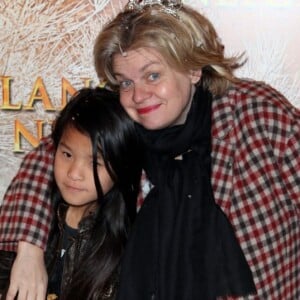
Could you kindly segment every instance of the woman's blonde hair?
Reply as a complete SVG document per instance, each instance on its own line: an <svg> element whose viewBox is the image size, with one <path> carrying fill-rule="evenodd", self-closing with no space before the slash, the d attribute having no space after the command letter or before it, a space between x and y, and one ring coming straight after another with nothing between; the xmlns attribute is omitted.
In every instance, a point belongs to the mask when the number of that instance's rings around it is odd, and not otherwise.
<svg viewBox="0 0 300 300"><path fill-rule="evenodd" d="M140 10L135 9L122 11L110 22L106 25L97 37L94 48L94 60L97 73L100 79L107 81L114 86L118 84L114 76L113 65L113 58L115 54L123 54L127 51L143 47L148 47L156 49L167 62L170 66L180 72L188 72L191 70L202 70L202 77L201 81L204 87L209 89L213 94L217 95L222 94L227 87L233 82L237 80L233 73L234 70L242 65L240 62L242 55L230 57L224 57L224 48L213 26L209 20L198 12L188 6L182 5L175 15L166 13L160 5L149 5Z"/></svg>

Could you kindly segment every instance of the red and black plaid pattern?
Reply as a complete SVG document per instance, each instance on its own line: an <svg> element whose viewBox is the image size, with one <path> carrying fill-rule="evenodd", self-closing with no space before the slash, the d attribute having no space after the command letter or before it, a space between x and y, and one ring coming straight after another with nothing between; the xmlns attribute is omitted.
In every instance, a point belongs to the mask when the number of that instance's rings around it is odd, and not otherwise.
<svg viewBox="0 0 300 300"><path fill-rule="evenodd" d="M17 251L17 241L26 241L45 249L52 217L51 210L51 198L50 196L53 177L53 156L54 150L51 138L43 139L41 144L34 150L27 154L24 159L17 174L12 181L6 192L1 208L0 215L0 249L8 251Z"/></svg>
<svg viewBox="0 0 300 300"><path fill-rule="evenodd" d="M295 300L300 299L300 111L291 105L285 98L272 88L260 82L243 81L231 88L225 97L215 99L213 106L213 125L212 130L213 140L213 176L212 180L215 199L229 218L233 226L252 271L258 294L246 299L262 299Z"/></svg>
<svg viewBox="0 0 300 300"><path fill-rule="evenodd" d="M215 199L232 223L253 274L257 289L257 294L243 299L300 300L300 112L294 107L277 91L263 83L250 81L243 81L233 86L223 97L214 99L212 121L212 181ZM0 220L0 249L14 250L18 240L25 240L44 248L45 246L51 217L49 187L52 179L53 147L49 139L43 142L36 151L31 152L25 159L18 174L8 189L4 199ZM143 190L137 204L142 206L142 200L151 187L143 175Z"/></svg>

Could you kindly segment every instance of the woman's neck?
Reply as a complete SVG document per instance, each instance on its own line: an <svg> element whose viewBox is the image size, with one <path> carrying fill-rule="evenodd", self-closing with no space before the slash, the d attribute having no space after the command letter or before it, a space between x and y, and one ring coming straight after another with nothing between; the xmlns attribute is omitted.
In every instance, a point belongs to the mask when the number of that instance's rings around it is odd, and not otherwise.
<svg viewBox="0 0 300 300"><path fill-rule="evenodd" d="M190 110L194 95L196 90L196 86L194 85L193 84L191 90L190 94L190 98L185 108L180 117L176 121L173 125L173 126L177 125L181 125L185 123L187 118L187 116Z"/></svg>

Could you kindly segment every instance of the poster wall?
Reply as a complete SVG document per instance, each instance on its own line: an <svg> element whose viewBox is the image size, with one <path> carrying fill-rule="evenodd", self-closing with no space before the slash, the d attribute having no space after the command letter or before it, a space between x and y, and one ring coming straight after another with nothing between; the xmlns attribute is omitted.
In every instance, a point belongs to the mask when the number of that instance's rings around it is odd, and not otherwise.
<svg viewBox="0 0 300 300"><path fill-rule="evenodd" d="M66 103L71 95L78 89L84 86L96 86L98 82L94 69L92 51L95 38L103 26L123 8L128 0L16 0L1 0L0 7L0 202L10 181L15 174L24 155L38 144L39 140L50 132L51 125L57 113ZM300 108L300 1L296 0L185 0L185 4L192 6L207 16L215 26L225 46L226 55L244 53L249 61L238 71L237 75L264 81L272 85L285 95L295 106Z"/></svg>

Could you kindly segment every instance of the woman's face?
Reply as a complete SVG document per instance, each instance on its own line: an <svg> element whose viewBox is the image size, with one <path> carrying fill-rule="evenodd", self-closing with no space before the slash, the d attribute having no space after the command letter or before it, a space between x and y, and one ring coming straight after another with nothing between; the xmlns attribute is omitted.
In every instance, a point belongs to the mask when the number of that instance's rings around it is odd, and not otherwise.
<svg viewBox="0 0 300 300"><path fill-rule="evenodd" d="M164 128L178 124L184 123L189 109L194 90L194 84L198 82L201 75L201 71L197 72L181 73L171 68L157 50L150 48L138 48L140 49L127 51L126 55L116 54L113 59L113 67L114 73L120 85L120 102L131 118L146 128L151 130Z"/></svg>

